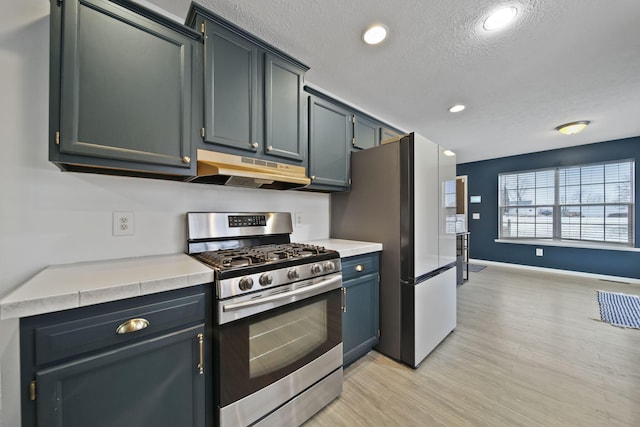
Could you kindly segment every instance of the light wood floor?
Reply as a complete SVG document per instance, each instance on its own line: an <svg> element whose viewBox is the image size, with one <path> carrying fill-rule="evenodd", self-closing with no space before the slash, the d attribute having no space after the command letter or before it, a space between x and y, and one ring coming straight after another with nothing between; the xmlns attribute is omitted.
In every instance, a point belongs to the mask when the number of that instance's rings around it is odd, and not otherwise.
<svg viewBox="0 0 640 427"><path fill-rule="evenodd" d="M596 289L640 295L640 286L490 266L483 271L470 274L470 280L458 288L458 325L455 331L431 353L417 370L413 370L373 351L345 370L343 394L305 424L305 427L370 426L640 426L640 330L618 328L593 319L599 319Z"/></svg>

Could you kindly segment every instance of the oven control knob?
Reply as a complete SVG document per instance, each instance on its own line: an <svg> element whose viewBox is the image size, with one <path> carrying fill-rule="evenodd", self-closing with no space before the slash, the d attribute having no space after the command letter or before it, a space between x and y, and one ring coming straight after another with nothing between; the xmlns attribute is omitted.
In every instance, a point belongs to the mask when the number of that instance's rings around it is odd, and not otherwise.
<svg viewBox="0 0 640 427"><path fill-rule="evenodd" d="M273 282L273 278L270 274L266 273L264 274L262 274L259 279L259 282L261 286L267 286L272 284Z"/></svg>
<svg viewBox="0 0 640 427"><path fill-rule="evenodd" d="M329 261L324 263L324 271L326 272L330 272L334 271L335 267L335 264L331 261Z"/></svg>
<svg viewBox="0 0 640 427"><path fill-rule="evenodd" d="M299 278L299 274L297 270L298 269L292 268L287 273L287 275L288 279L293 280L295 280Z"/></svg>
<svg viewBox="0 0 640 427"><path fill-rule="evenodd" d="M311 273L314 274L318 274L322 272L322 267L318 264L313 264L311 267Z"/></svg>
<svg viewBox="0 0 640 427"><path fill-rule="evenodd" d="M244 291L249 290L253 287L253 279L249 277L242 277L239 282L239 286L240 290Z"/></svg>

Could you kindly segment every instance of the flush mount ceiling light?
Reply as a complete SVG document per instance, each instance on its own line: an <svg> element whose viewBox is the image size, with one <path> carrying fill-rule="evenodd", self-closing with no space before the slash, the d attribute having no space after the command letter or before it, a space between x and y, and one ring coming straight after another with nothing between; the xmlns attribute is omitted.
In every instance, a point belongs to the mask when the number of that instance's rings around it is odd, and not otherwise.
<svg viewBox="0 0 640 427"><path fill-rule="evenodd" d="M458 104L449 108L449 112L455 113L463 111L466 107L465 105Z"/></svg>
<svg viewBox="0 0 640 427"><path fill-rule="evenodd" d="M380 24L376 24L371 26L364 32L363 36L363 40L368 44L373 45L378 44L384 40L388 34L388 28L385 26Z"/></svg>
<svg viewBox="0 0 640 427"><path fill-rule="evenodd" d="M443 153L446 156L450 156L448 157L455 156L455 153L453 151L446 149L448 150L444 150Z"/></svg>
<svg viewBox="0 0 640 427"><path fill-rule="evenodd" d="M557 127L555 129L564 134L568 135L572 135L580 132L586 128L591 122L587 120L582 121L578 121L564 124Z"/></svg>
<svg viewBox="0 0 640 427"><path fill-rule="evenodd" d="M488 31L492 31L497 30L503 28L513 21L517 15L517 11L516 7L512 6L508 6L496 10L490 15L486 19L483 25L484 29Z"/></svg>

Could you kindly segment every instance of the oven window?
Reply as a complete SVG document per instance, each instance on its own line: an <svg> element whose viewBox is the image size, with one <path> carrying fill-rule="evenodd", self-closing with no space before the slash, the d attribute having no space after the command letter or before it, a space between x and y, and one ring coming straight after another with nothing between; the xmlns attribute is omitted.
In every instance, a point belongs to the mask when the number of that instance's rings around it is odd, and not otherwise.
<svg viewBox="0 0 640 427"><path fill-rule="evenodd" d="M220 408L251 394L283 378L321 356L342 342L341 317L342 292L337 289L320 295L302 300L255 315L217 326L215 333L218 386Z"/></svg>
<svg viewBox="0 0 640 427"><path fill-rule="evenodd" d="M253 323L249 325L249 377L253 378L276 371L293 363L309 354L327 340L327 316L326 299L321 301Z"/></svg>

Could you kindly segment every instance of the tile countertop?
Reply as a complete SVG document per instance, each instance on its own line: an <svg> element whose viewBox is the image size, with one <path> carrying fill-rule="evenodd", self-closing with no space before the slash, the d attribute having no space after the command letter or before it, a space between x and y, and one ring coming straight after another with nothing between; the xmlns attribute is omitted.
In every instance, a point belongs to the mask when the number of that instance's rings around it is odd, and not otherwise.
<svg viewBox="0 0 640 427"><path fill-rule="evenodd" d="M335 250L339 252L341 258L342 258L380 251L384 248L381 243L358 241L336 239L328 238L330 239L325 239L302 242L305 243L319 246L323 246L328 249Z"/></svg>
<svg viewBox="0 0 640 427"><path fill-rule="evenodd" d="M185 254L170 254L165 255L49 266L0 300L0 320L22 317L68 309L170 290L213 282L213 270Z"/></svg>
<svg viewBox="0 0 640 427"><path fill-rule="evenodd" d="M165 255L49 266L0 300L0 320L23 317L80 307L212 282L213 278L213 270L185 254L171 254ZM382 250L382 244L378 243L335 239L322 239L304 242L324 247L338 251L342 258L374 252Z"/></svg>

